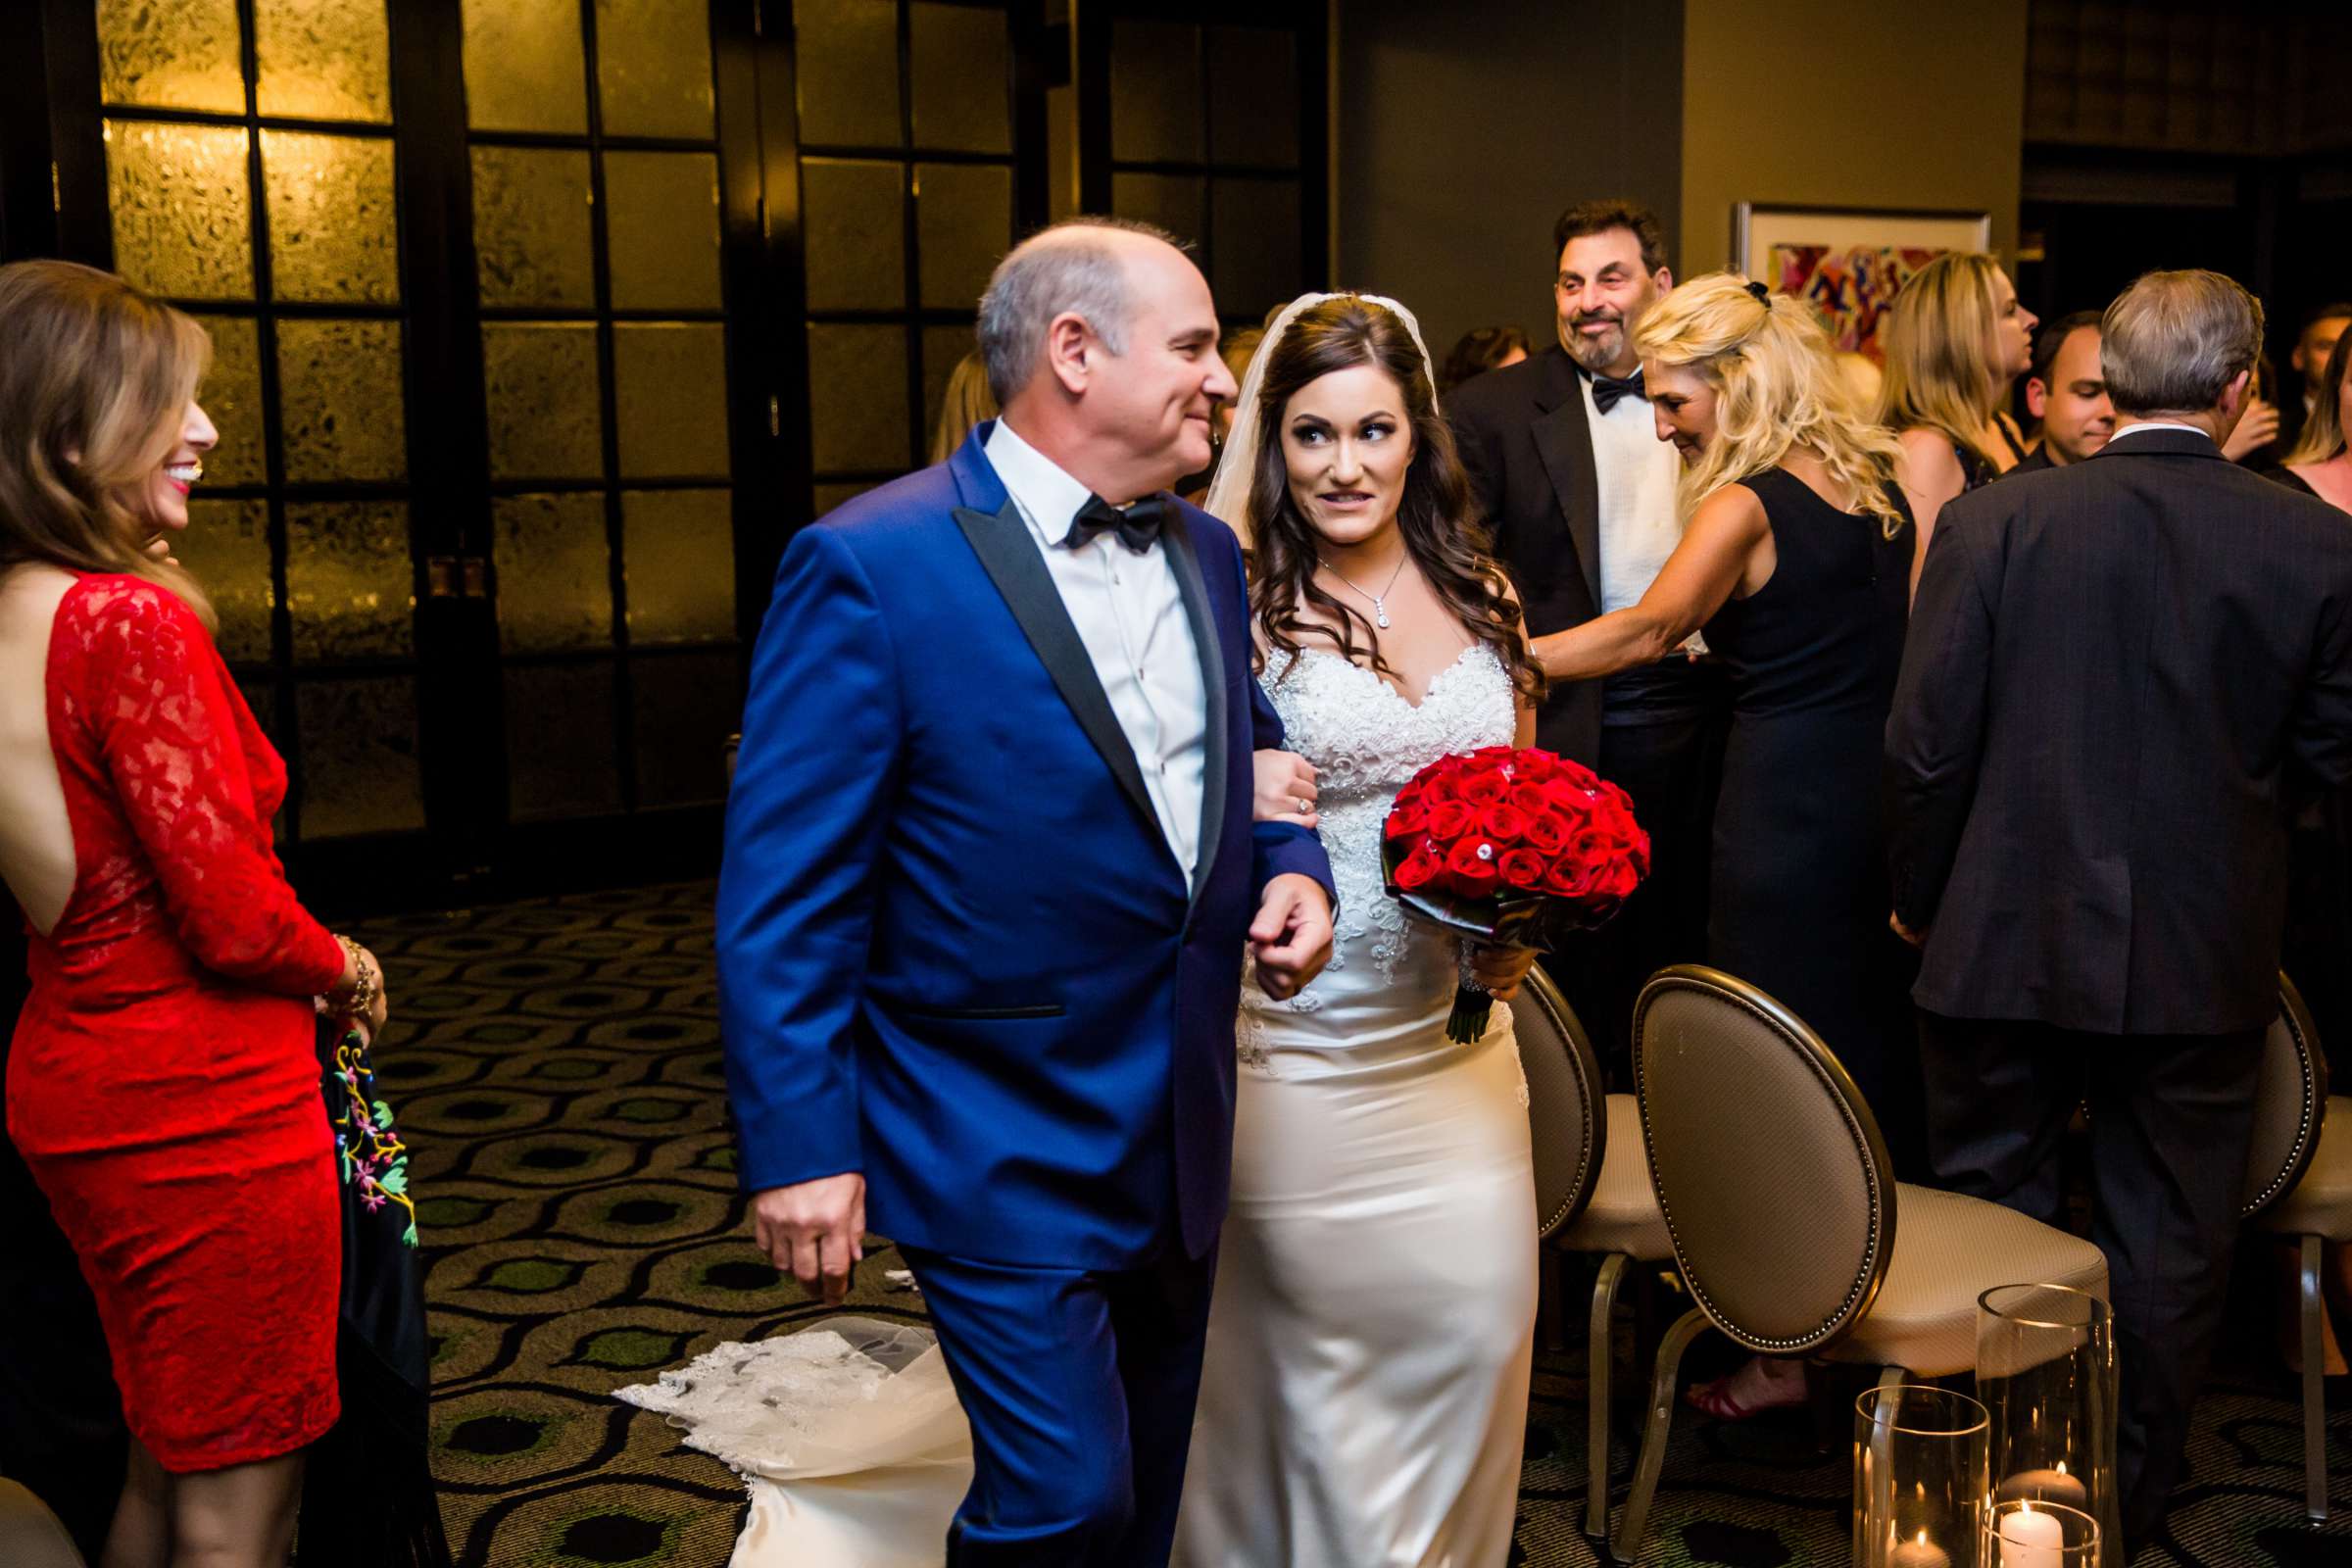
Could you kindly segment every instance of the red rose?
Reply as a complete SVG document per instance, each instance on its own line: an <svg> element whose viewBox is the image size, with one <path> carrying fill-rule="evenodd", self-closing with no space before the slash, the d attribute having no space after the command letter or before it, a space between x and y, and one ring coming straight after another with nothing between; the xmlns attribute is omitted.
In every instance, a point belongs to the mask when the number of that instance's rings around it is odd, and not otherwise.
<svg viewBox="0 0 2352 1568"><path fill-rule="evenodd" d="M1544 810L1549 803L1549 796L1539 784L1528 781L1523 774L1519 781L1514 784L1510 792L1509 803L1524 813L1532 816Z"/></svg>
<svg viewBox="0 0 2352 1568"><path fill-rule="evenodd" d="M1569 830L1562 820L1547 810L1528 816L1524 840L1527 846L1547 859L1560 854L1568 842Z"/></svg>
<svg viewBox="0 0 2352 1568"><path fill-rule="evenodd" d="M1546 867L1543 857L1529 849L1517 848L1504 851L1498 861L1501 880L1513 889L1531 892L1541 892L1544 885Z"/></svg>
<svg viewBox="0 0 2352 1568"><path fill-rule="evenodd" d="M1548 894L1582 901L1594 891L1595 867L1592 862L1572 857L1552 862L1546 869L1544 890Z"/></svg>
<svg viewBox="0 0 2352 1568"><path fill-rule="evenodd" d="M1529 817L1510 804L1501 803L1487 807L1479 815L1480 825L1487 835L1506 845L1520 843L1526 835Z"/></svg>
<svg viewBox="0 0 2352 1568"><path fill-rule="evenodd" d="M1637 877L1646 877L1649 873L1651 861L1651 849L1648 833L1629 824L1629 829L1619 856L1633 870Z"/></svg>
<svg viewBox="0 0 2352 1568"><path fill-rule="evenodd" d="M1588 767L1571 760L1561 759L1554 777L1558 782L1586 791L1594 790L1600 781L1597 776Z"/></svg>
<svg viewBox="0 0 2352 1568"><path fill-rule="evenodd" d="M1424 798L1429 804L1461 798L1457 777L1451 769L1427 772L1423 776Z"/></svg>
<svg viewBox="0 0 2352 1568"><path fill-rule="evenodd" d="M1517 754L1515 777L1522 782L1539 784L1558 771L1558 760L1551 753L1530 748Z"/></svg>
<svg viewBox="0 0 2352 1568"><path fill-rule="evenodd" d="M1496 848L1481 839L1465 839L1453 846L1446 860L1446 869L1456 890L1472 897L1484 897L1494 892L1499 879L1499 872L1495 863Z"/></svg>
<svg viewBox="0 0 2352 1568"><path fill-rule="evenodd" d="M1510 786L1499 767L1488 767L1472 773L1461 781L1459 789L1461 799L1481 808L1502 803L1507 797Z"/></svg>
<svg viewBox="0 0 2352 1568"><path fill-rule="evenodd" d="M1595 801L1580 788L1556 782L1545 786L1548 797L1548 809L1563 820L1571 829L1580 831L1592 822L1595 814Z"/></svg>
<svg viewBox="0 0 2352 1568"><path fill-rule="evenodd" d="M1632 894L1639 882L1639 877L1631 863L1623 859L1615 859L1608 864L1598 882L1599 890L1618 900L1622 900Z"/></svg>
<svg viewBox="0 0 2352 1568"><path fill-rule="evenodd" d="M1384 837L1391 840L1408 838L1426 831L1429 815L1428 809L1418 802L1400 800L1394 808L1387 820Z"/></svg>
<svg viewBox="0 0 2352 1568"><path fill-rule="evenodd" d="M1400 892L1417 892L1426 887L1444 870L1444 862L1429 851L1426 844L1415 849L1396 868L1394 878Z"/></svg>
<svg viewBox="0 0 2352 1568"><path fill-rule="evenodd" d="M1445 799L1432 804L1427 810L1427 829L1432 836L1449 845L1473 831L1478 824L1478 813L1475 808L1457 799Z"/></svg>

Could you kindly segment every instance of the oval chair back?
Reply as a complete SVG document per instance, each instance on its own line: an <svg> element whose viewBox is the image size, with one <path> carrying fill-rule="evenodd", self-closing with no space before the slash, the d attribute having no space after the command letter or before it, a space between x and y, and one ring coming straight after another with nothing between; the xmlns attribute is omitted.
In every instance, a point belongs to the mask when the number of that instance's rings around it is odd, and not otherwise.
<svg viewBox="0 0 2352 1568"><path fill-rule="evenodd" d="M1531 1134L1540 1239L1549 1237L1580 1215L1592 1197L1604 1157L1606 1133L1605 1093L1598 1059L1576 1014L1551 979L1540 967L1531 969L1511 1004L1513 1023L1530 1095Z"/></svg>
<svg viewBox="0 0 2352 1568"><path fill-rule="evenodd" d="M2317 1049L2315 1026L2299 993L2284 973L2279 974L2279 1011L2266 1035L2255 1094L2256 1124L2241 1205L2241 1220L2254 1217L2291 1192L2302 1177L2318 1145L2328 1093L2326 1059Z"/></svg>
<svg viewBox="0 0 2352 1568"><path fill-rule="evenodd" d="M1635 1081L1653 1183L1683 1278L1708 1320L1742 1347L1762 1354L1803 1355L1838 1340L1867 1312L1886 1273L1895 1230L1895 1184L1887 1152L1869 1106L1831 1050L1796 1014L1754 986L1715 969L1686 964L1661 971L1647 982L1636 1006Z"/></svg>

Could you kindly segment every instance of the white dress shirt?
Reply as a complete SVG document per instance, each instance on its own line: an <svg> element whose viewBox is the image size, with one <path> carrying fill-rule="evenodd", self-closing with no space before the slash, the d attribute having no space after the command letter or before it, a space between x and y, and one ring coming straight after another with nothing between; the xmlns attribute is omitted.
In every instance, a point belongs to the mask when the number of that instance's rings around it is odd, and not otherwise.
<svg viewBox="0 0 2352 1568"><path fill-rule="evenodd" d="M1600 612L1606 613L1638 604L1682 538L1677 510L1677 484L1682 465L1673 445L1657 439L1654 415L1646 399L1631 395L1619 398L1605 416L1598 410L1590 376L1577 375L1592 436L1598 505L1598 591Z"/></svg>
<svg viewBox="0 0 2352 1568"><path fill-rule="evenodd" d="M2198 426L2176 421L2155 420L2138 422L2116 429L2109 438L2110 442L2128 437L2141 431L2176 431L2197 434L2210 441L2214 440L2210 432Z"/></svg>
<svg viewBox="0 0 2352 1568"><path fill-rule="evenodd" d="M1196 877L1204 782L1206 702L1197 647L1163 541L1138 556L1107 530L1074 550L1067 543L1072 523L1092 493L999 418L983 449L1028 527L1133 753L1167 845L1189 879Z"/></svg>

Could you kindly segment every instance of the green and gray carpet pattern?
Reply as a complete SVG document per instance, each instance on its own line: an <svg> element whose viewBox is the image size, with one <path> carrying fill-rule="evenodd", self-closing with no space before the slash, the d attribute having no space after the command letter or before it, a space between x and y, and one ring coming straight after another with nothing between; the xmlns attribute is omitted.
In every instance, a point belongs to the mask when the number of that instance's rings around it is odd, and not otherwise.
<svg viewBox="0 0 2352 1568"><path fill-rule="evenodd" d="M682 1447L676 1430L610 1396L724 1342L786 1333L823 1317L750 1246L724 1112L708 882L376 920L360 927L388 967L398 1018L378 1051L379 1075L413 1148L435 1346L434 1463L452 1544L468 1568L715 1568L726 1561L742 1514L742 1489L719 1462ZM1846 1457L1816 1446L1811 1423L1793 1414L1734 1427L1680 1421L1642 1563L1754 1568L1845 1562ZM2298 1414L2283 1373L2233 1379L2199 1407L2192 1484L2172 1516L2172 1541L2139 1560L2183 1568L2302 1567L2352 1560L2352 1416L2339 1399L2328 1426L2337 1519L2323 1530L2301 1523ZM1584 1457L1581 1348L1540 1358L1515 1560L1533 1567L1594 1561L1581 1532ZM853 1307L869 1315L920 1318L918 1298L885 1290L881 1272L897 1261L885 1248L862 1267ZM1623 1430L1614 1459L1621 1486L1632 1461Z"/></svg>

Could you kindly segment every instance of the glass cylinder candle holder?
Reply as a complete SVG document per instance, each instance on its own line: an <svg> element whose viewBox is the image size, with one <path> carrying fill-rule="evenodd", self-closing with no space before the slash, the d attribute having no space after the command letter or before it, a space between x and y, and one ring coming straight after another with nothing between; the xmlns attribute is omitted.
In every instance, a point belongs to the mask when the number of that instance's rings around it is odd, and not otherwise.
<svg viewBox="0 0 2352 1568"><path fill-rule="evenodd" d="M1982 1568L2098 1568L2103 1534L2096 1519L2080 1508L2022 1497L1992 1502L1985 1511L1978 1555Z"/></svg>
<svg viewBox="0 0 2352 1568"><path fill-rule="evenodd" d="M1873 1387L1857 1398L1853 1457L1853 1562L1857 1568L1975 1568L1988 1483L1988 1414L1975 1398L1935 1387L1904 1385Z"/></svg>
<svg viewBox="0 0 2352 1568"><path fill-rule="evenodd" d="M2118 1391L2116 1350L2109 1303L2079 1290L2044 1283L1996 1287L1979 1297L1977 1393L1990 1414L1990 1489L1995 1501L2029 1501L2080 1510L2097 1520L2110 1552L2105 1568L2121 1568L2120 1498L2116 1468Z"/></svg>

